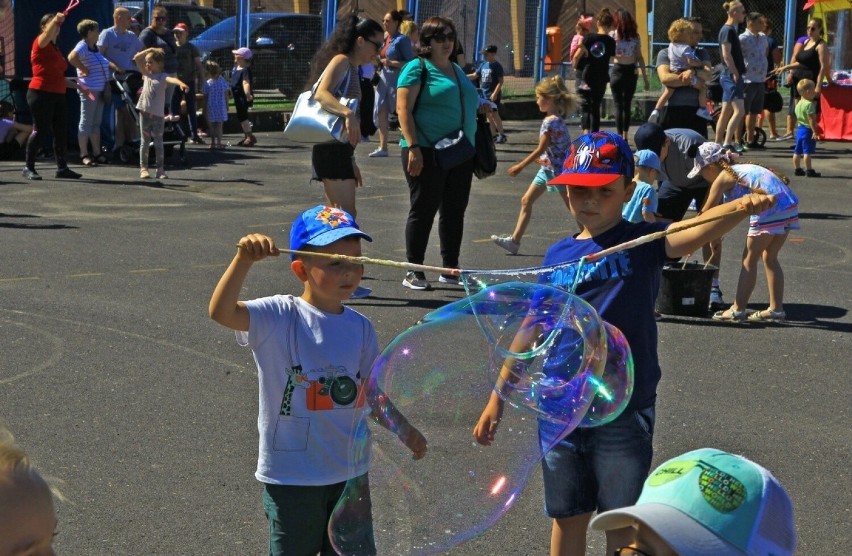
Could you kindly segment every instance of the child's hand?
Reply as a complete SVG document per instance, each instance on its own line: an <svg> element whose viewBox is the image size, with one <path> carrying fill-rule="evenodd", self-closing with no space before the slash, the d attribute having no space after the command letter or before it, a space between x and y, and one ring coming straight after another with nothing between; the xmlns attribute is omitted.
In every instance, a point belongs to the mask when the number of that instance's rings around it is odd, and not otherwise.
<svg viewBox="0 0 852 556"><path fill-rule="evenodd" d="M427 441L420 431L414 427L407 424L399 434L399 438L412 453L412 459L417 460L421 459L426 456L427 448Z"/></svg>
<svg viewBox="0 0 852 556"><path fill-rule="evenodd" d="M280 256L279 250L275 244L273 239L262 234L251 234L240 239L238 246L237 258L246 262L257 262L269 256Z"/></svg>
<svg viewBox="0 0 852 556"><path fill-rule="evenodd" d="M507 172L510 176L514 177L518 175L522 170L523 166L519 164L517 164L508 168Z"/></svg>
<svg viewBox="0 0 852 556"><path fill-rule="evenodd" d="M188 85L184 84L181 84L180 88L184 93L188 93L189 92L189 88Z"/></svg>
<svg viewBox="0 0 852 556"><path fill-rule="evenodd" d="M739 207L745 209L746 213L750 215L760 214L775 205L777 196L760 193L752 193L741 198L740 197Z"/></svg>
<svg viewBox="0 0 852 556"><path fill-rule="evenodd" d="M493 395L483 412L473 430L473 435L477 442L484 446L490 446L495 439L496 433L503 411L503 401Z"/></svg>

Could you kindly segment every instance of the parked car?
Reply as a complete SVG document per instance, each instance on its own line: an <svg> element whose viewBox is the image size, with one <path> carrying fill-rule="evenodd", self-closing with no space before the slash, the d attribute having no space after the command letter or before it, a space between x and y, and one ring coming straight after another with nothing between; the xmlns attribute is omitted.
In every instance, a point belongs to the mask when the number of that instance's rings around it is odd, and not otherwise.
<svg viewBox="0 0 852 556"><path fill-rule="evenodd" d="M309 72L311 59L323 42L321 18L318 14L264 13L250 13L248 23L248 46L253 52L252 71L255 89L277 89L287 97L294 97L303 91ZM209 59L216 61L226 72L233 67L233 52L237 47L236 17L229 17L190 41L200 50L203 62Z"/></svg>
<svg viewBox="0 0 852 556"><path fill-rule="evenodd" d="M217 8L170 2L162 2L158 4L166 8L168 15L167 27L172 28L179 23L185 23L189 28L189 36L194 37L227 18L226 13ZM115 2L115 7L124 6L130 11L130 15L135 18L145 27L150 23L147 7L147 2L135 0L119 0Z"/></svg>

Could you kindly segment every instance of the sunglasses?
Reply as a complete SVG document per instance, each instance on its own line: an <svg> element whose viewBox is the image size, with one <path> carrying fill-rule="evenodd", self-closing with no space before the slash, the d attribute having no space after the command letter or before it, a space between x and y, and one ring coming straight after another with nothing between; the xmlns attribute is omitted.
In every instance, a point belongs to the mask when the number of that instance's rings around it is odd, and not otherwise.
<svg viewBox="0 0 852 556"><path fill-rule="evenodd" d="M365 38L364 39L365 41L375 46L377 50L377 51L381 50L383 46L383 42L378 42Z"/></svg>
<svg viewBox="0 0 852 556"><path fill-rule="evenodd" d="M155 16L153 19L156 21L163 21L167 20L167 16Z"/></svg>
<svg viewBox="0 0 852 556"><path fill-rule="evenodd" d="M433 35L429 40L438 44L442 44L448 41L455 42L457 35L451 32L446 34L440 33Z"/></svg>
<svg viewBox="0 0 852 556"><path fill-rule="evenodd" d="M807 29L808 31L815 30L819 30L820 28L816 26L808 26Z"/></svg>

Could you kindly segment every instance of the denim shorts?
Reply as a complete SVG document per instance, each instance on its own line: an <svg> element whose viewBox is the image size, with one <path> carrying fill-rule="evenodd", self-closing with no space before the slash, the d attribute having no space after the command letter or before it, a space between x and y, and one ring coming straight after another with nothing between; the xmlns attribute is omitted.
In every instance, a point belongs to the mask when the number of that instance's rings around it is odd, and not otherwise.
<svg viewBox="0 0 852 556"><path fill-rule="evenodd" d="M635 504L650 470L652 459L652 443L655 419L655 407L643 409L627 411L607 425L589 428L578 428L546 453L542 462L545 498L545 512L548 517L556 519L567 518L596 511L601 512Z"/></svg>
<svg viewBox="0 0 852 556"><path fill-rule="evenodd" d="M801 124L797 126L795 137L794 154L797 155L809 155L814 154L816 147L816 142L813 138L813 132L808 126L801 125Z"/></svg>
<svg viewBox="0 0 852 556"><path fill-rule="evenodd" d="M729 102L739 100L744 100L745 96L745 83L741 74L738 80L734 82L732 75L727 69L719 75L719 82L723 89L722 102Z"/></svg>
<svg viewBox="0 0 852 556"><path fill-rule="evenodd" d="M262 498L269 529L269 556L312 555L318 554L332 556L337 554L330 541L328 534L328 523L333 511L343 492L346 482L322 486L307 486L264 484ZM372 555L376 554L372 525L371 506L368 485L365 494L361 499L363 506L360 510L366 518L358 529L359 538L348 539L359 549L345 552L363 555ZM354 480L367 480L366 474Z"/></svg>

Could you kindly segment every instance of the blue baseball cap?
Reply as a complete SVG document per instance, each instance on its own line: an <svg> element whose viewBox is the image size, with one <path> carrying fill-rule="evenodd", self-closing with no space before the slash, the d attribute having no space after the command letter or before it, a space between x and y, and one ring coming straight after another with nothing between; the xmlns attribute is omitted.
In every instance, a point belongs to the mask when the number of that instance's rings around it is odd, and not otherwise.
<svg viewBox="0 0 852 556"><path fill-rule="evenodd" d="M634 170L633 155L629 145L621 136L611 132L602 131L582 135L572 142L569 153L565 160L562 173L549 181L547 185L564 185L598 187L611 183L620 177L624 177L628 182L633 179Z"/></svg>
<svg viewBox="0 0 852 556"><path fill-rule="evenodd" d="M322 247L331 244L344 237L354 236L372 241L371 237L360 229L352 216L344 210L330 206L318 205L301 213L292 224L290 232L290 250L301 250L306 246ZM291 259L296 257L291 253Z"/></svg>
<svg viewBox="0 0 852 556"><path fill-rule="evenodd" d="M651 529L678 554L694 556L784 556L794 554L797 542L792 503L786 491L769 471L744 457L711 448L703 448L680 455L664 463L649 476L635 505L601 513L590 522L593 529L609 530L632 526L637 522Z"/></svg>
<svg viewBox="0 0 852 556"><path fill-rule="evenodd" d="M660 160L658 155L653 150L644 149L636 152L634 155L635 166L640 167L647 167L660 172Z"/></svg>

